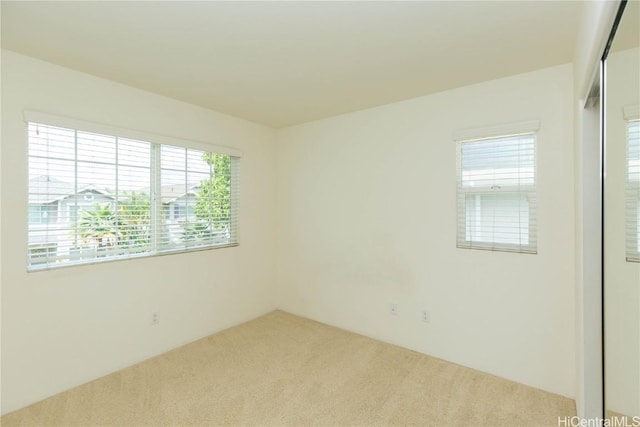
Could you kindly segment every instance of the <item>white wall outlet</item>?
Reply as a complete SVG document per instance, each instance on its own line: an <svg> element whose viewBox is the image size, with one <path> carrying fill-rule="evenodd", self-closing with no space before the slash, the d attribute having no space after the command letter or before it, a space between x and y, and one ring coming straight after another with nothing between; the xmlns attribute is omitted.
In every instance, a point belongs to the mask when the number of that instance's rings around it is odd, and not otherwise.
<svg viewBox="0 0 640 427"><path fill-rule="evenodd" d="M422 309L424 310L421 310L421 320L426 323L430 323L431 318L430 311L426 309Z"/></svg>
<svg viewBox="0 0 640 427"><path fill-rule="evenodd" d="M151 323L152 325L156 325L159 324L159 314L156 310L156 312L153 312L151 316Z"/></svg>
<svg viewBox="0 0 640 427"><path fill-rule="evenodd" d="M398 315L398 305L395 303L390 303L389 306L389 310L391 315Z"/></svg>

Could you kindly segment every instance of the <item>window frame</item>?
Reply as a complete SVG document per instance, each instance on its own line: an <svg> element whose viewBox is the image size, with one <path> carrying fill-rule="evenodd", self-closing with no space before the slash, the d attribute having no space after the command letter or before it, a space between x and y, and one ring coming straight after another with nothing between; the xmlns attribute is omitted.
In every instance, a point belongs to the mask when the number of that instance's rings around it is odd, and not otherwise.
<svg viewBox="0 0 640 427"><path fill-rule="evenodd" d="M636 263L640 263L640 175L637 182L633 183L631 179L631 127L634 126L640 131L640 106L636 105L623 106L623 117L625 121L625 182L626 186L625 191L625 240L625 261ZM633 141L639 146L635 148L640 151L640 136Z"/></svg>
<svg viewBox="0 0 640 427"><path fill-rule="evenodd" d="M537 119L530 121L487 127L462 130L453 134L456 146L456 247L462 249L473 249L490 251L532 254L538 254L538 238L537 213L538 209L537 190L538 174L537 170L538 146L538 132L540 123ZM533 182L529 184L521 184L504 186L498 185L484 185L476 187L467 187L463 186L462 169L463 156L462 151L464 144L484 141L488 141L520 136L531 136L533 140ZM492 241L493 242L482 241L469 238L467 226L469 213L467 207L468 196L477 197L497 194L513 194L517 196L524 196L528 204L528 222L527 226L528 244L522 244Z"/></svg>
<svg viewBox="0 0 640 427"><path fill-rule="evenodd" d="M171 137L74 119L38 112L25 110L23 114L26 126L27 147L30 143L29 124L58 127L78 132L88 132L117 138L130 139L149 143L153 151L159 152L162 146L171 146L217 154L228 155L230 164L230 208L228 242L222 243L213 243L213 238L206 244L193 245L186 241L182 247L167 246L156 241L150 246L148 251L141 253L134 252L101 258L77 259L70 253L62 263L55 260L31 263L34 258L41 261L42 256L34 256L34 250L59 244L58 241L48 240L41 242L30 242L29 236L32 231L32 225L47 229L48 223L30 223L30 206L28 205L25 213L27 242L26 265L27 272L34 272L85 265L148 257L232 247L239 245L239 224L240 180L239 169L242 152L234 148ZM151 210L156 212L150 223L151 234L160 236L165 225L162 221L164 211L160 194L156 192L151 198ZM153 159L151 168L156 170L150 173L156 176L158 192L161 186L160 182L161 168L159 164L154 165ZM152 192L154 186L154 176L151 180ZM71 211L70 204L65 210ZM58 253L55 258L61 258ZM78 162L77 157L74 162Z"/></svg>

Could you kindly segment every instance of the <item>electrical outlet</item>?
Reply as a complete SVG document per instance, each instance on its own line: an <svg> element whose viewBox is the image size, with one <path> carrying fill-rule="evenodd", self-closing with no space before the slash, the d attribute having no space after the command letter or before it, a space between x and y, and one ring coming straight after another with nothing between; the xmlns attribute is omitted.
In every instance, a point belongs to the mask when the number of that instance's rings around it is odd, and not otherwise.
<svg viewBox="0 0 640 427"><path fill-rule="evenodd" d="M156 312L153 312L151 318L151 323L152 325L156 325L159 324L159 314L156 310Z"/></svg>
<svg viewBox="0 0 640 427"><path fill-rule="evenodd" d="M430 311L426 309L423 309L421 312L421 317L422 321L426 323L430 323L430 319L431 319L430 315Z"/></svg>
<svg viewBox="0 0 640 427"><path fill-rule="evenodd" d="M394 315L398 315L398 308L397 304L393 303L390 303L389 306L390 314L396 316Z"/></svg>

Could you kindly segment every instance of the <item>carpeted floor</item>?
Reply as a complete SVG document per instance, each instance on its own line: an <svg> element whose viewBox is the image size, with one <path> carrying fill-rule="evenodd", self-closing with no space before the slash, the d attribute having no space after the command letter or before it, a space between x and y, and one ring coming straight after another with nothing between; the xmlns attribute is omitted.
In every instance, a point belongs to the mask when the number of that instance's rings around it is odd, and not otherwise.
<svg viewBox="0 0 640 427"><path fill-rule="evenodd" d="M2 417L1 426L198 426L221 425L358 426L409 425L422 426L558 426L558 416L576 415L573 400L542 391L279 311L195 342L131 367L83 385Z"/></svg>

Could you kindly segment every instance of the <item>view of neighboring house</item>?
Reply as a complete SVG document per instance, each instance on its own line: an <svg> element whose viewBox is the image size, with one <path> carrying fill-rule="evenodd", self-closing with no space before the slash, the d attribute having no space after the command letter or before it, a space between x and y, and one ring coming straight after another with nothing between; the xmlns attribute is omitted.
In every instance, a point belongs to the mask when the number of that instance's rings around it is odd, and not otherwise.
<svg viewBox="0 0 640 427"><path fill-rule="evenodd" d="M77 220L81 211L91 209L95 204L106 205L113 209L115 205L115 199L104 190L99 190L93 185L86 185L76 188L73 183L66 182L50 176L40 176L29 181L29 204L28 208L29 246L29 256L33 264L36 260L58 255L70 255L72 246L77 246L77 242L72 231L73 225Z"/></svg>
<svg viewBox="0 0 640 427"><path fill-rule="evenodd" d="M80 186L76 189L73 183L63 181L54 177L42 175L29 180L29 254L31 258L57 256L70 257L76 248L82 245L77 236L76 224L81 220L83 211L91 211L98 206L107 207L112 211L116 211L116 197L109 190L90 184ZM182 185L166 185L161 187L162 213L162 220L165 226L170 240L178 242L183 232L181 225L185 220L195 220L194 210L199 190L199 184L192 184L186 187ZM138 192L148 194L150 189L142 189Z"/></svg>
<svg viewBox="0 0 640 427"><path fill-rule="evenodd" d="M77 192L73 183L65 182L49 176L40 176L29 181L29 225L38 224L65 223L76 222L79 212L90 209L97 203L101 205L109 204L112 209L114 205L114 198L104 190L97 189L94 185L86 185L78 187Z"/></svg>
<svg viewBox="0 0 640 427"><path fill-rule="evenodd" d="M192 219L196 217L194 211L200 187L199 184L192 184L187 187L186 191L184 185L167 185L161 186L161 195L163 207L163 217L169 221L176 221L184 219Z"/></svg>

